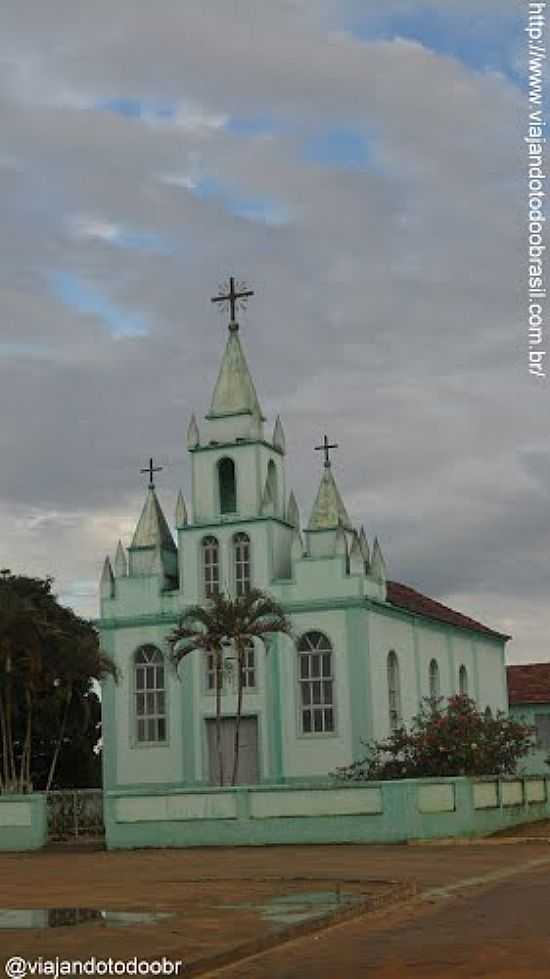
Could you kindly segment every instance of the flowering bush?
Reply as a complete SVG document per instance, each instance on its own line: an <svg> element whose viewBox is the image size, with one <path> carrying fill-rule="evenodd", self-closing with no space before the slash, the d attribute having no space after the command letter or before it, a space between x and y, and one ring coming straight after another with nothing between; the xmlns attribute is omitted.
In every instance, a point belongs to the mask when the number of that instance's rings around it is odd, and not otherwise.
<svg viewBox="0 0 550 979"><path fill-rule="evenodd" d="M501 711L494 717L490 710L481 713L474 701L463 695L450 697L445 707L441 698L436 701L427 699L422 702L419 713L414 717L408 731L404 725L385 740L367 743L365 758L337 771L335 776L349 780L378 780L465 775L469 776L513 774L519 760L533 748L533 728L512 719Z"/></svg>

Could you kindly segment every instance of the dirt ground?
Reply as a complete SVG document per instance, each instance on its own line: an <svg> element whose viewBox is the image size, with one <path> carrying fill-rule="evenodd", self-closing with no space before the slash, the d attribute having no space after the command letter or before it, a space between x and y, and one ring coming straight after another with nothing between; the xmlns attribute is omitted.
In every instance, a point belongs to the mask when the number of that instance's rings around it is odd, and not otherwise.
<svg viewBox="0 0 550 979"><path fill-rule="evenodd" d="M317 846L115 852L72 852L66 849L29 854L0 854L0 908L70 907L165 912L174 915L157 922L109 929L96 921L73 927L0 931L0 964L15 954L27 959L109 957L127 961L134 955L149 960L162 957L186 963L189 974L207 973L229 979L355 979L365 976L392 979L406 977L522 977L550 975L550 848L544 840L538 843L419 846ZM315 913L328 911L355 916L322 929L309 915L309 901L322 901ZM310 933L288 940L295 930L306 927ZM415 886L419 896L411 898Z"/></svg>

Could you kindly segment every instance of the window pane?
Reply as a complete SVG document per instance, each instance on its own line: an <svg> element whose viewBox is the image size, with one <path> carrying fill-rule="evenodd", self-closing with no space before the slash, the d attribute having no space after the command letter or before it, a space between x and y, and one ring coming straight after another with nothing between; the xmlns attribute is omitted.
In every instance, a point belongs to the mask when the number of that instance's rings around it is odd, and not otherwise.
<svg viewBox="0 0 550 979"><path fill-rule="evenodd" d="M323 720L322 711L316 710L314 713L314 728L315 732L322 732L323 728Z"/></svg>
<svg viewBox="0 0 550 979"><path fill-rule="evenodd" d="M155 737L156 723L154 719L148 719L146 722L147 740L154 741Z"/></svg>
<svg viewBox="0 0 550 979"><path fill-rule="evenodd" d="M312 684L313 690L313 704L321 704L321 682L315 682Z"/></svg>
<svg viewBox="0 0 550 979"><path fill-rule="evenodd" d="M142 668L138 667L136 670L136 688L141 690L144 686L144 672Z"/></svg>
<svg viewBox="0 0 550 979"><path fill-rule="evenodd" d="M323 676L329 678L331 677L331 654L323 654L322 659Z"/></svg>
<svg viewBox="0 0 550 979"><path fill-rule="evenodd" d="M309 706L311 702L311 690L310 685L310 683L302 684L302 704L305 706Z"/></svg>
<svg viewBox="0 0 550 979"><path fill-rule="evenodd" d="M159 740L166 740L166 722L164 718L159 718L158 723L158 730Z"/></svg>
<svg viewBox="0 0 550 979"><path fill-rule="evenodd" d="M136 711L138 715L143 715L145 711L145 697L143 693L138 693L136 700Z"/></svg>
<svg viewBox="0 0 550 979"><path fill-rule="evenodd" d="M311 654L311 675L314 677L318 677L320 674L320 658L318 654Z"/></svg>
<svg viewBox="0 0 550 979"><path fill-rule="evenodd" d="M144 741L145 739L145 721L139 719L138 724L138 741Z"/></svg>
<svg viewBox="0 0 550 979"><path fill-rule="evenodd" d="M146 667L146 685L147 689L154 689L155 683L154 684L155 676L155 672L154 667Z"/></svg>
<svg viewBox="0 0 550 979"><path fill-rule="evenodd" d="M311 713L309 710L303 712L303 729L305 733L311 733Z"/></svg>
<svg viewBox="0 0 550 979"><path fill-rule="evenodd" d="M156 694L157 699L156 710L158 715L163 715L165 712L165 695L163 691L161 691Z"/></svg>
<svg viewBox="0 0 550 979"><path fill-rule="evenodd" d="M300 657L300 674L302 678L309 678L309 659L307 655L302 654Z"/></svg>
<svg viewBox="0 0 550 979"><path fill-rule="evenodd" d="M333 731L333 709L325 709L324 713L325 731Z"/></svg>

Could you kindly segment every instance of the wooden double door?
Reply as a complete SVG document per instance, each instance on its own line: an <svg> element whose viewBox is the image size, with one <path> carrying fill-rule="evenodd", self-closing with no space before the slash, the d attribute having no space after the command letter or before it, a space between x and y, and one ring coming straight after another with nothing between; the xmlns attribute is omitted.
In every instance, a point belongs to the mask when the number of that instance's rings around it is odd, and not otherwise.
<svg viewBox="0 0 550 979"><path fill-rule="evenodd" d="M240 721L239 736L239 760L237 784L254 784L258 782L259 775L258 754L258 725L256 717L243 716ZM224 784L229 785L231 781L234 757L235 717L226 717L221 720L221 742L223 762ZM210 784L219 785L219 764L216 737L216 719L206 719L209 766L209 778Z"/></svg>

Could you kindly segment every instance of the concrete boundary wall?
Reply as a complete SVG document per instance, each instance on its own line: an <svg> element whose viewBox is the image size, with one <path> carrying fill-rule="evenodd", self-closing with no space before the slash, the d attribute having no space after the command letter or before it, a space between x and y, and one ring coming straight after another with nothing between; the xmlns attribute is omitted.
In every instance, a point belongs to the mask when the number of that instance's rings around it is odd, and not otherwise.
<svg viewBox="0 0 550 979"><path fill-rule="evenodd" d="M330 843L386 843L454 836L483 836L507 827L550 817L550 779L535 776L527 778L444 778L362 783L312 783L178 789L131 789L110 791L105 794L106 843L109 848Z"/></svg>
<svg viewBox="0 0 550 979"><path fill-rule="evenodd" d="M48 833L47 828L47 818L46 795L41 793L23 795L0 795L0 851L21 851L38 849L45 845Z"/></svg>

